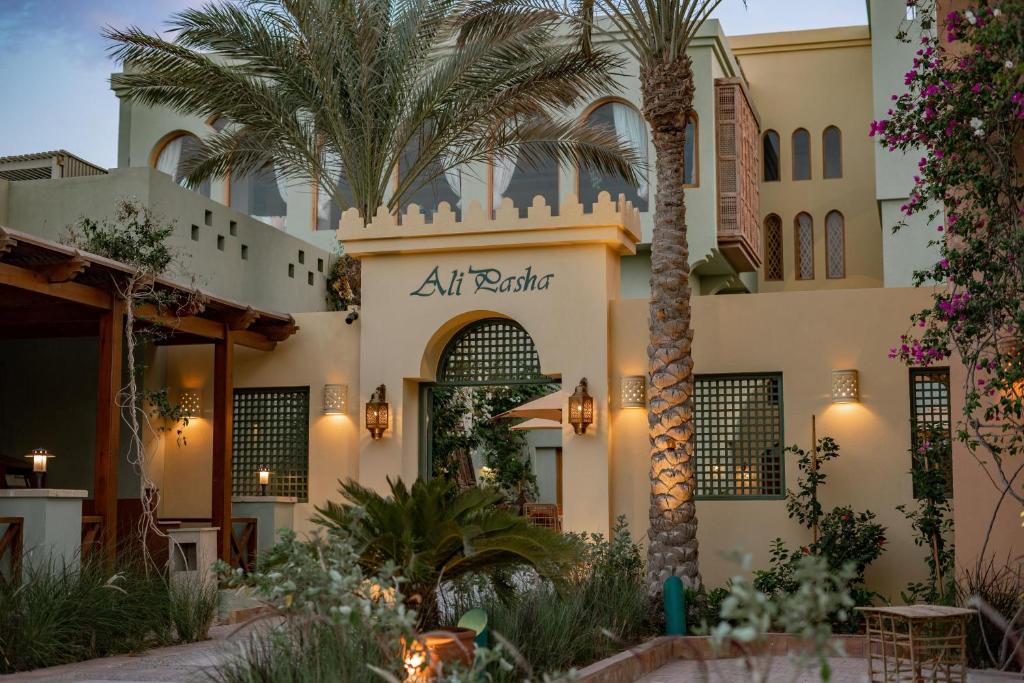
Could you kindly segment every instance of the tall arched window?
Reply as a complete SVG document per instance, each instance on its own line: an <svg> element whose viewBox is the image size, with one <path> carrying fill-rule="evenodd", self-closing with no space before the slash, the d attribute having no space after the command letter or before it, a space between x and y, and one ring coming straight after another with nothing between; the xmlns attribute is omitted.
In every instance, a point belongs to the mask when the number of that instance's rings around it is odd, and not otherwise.
<svg viewBox="0 0 1024 683"><path fill-rule="evenodd" d="M842 178L843 174L842 145L842 137L840 129L834 126L828 126L823 133L823 177L829 179Z"/></svg>
<svg viewBox="0 0 1024 683"><path fill-rule="evenodd" d="M515 153L501 156L492 156L490 178L490 203L492 214L498 209L505 198L510 199L518 210L520 217L526 217L535 197L542 196L552 215L558 215L559 207L559 169L558 160L547 155L526 154L536 150L520 147Z"/></svg>
<svg viewBox="0 0 1024 683"><path fill-rule="evenodd" d="M784 280L782 220L777 214L771 214L765 218L764 228L765 232L764 242L765 246L765 261L764 278L768 281L779 281Z"/></svg>
<svg viewBox="0 0 1024 683"><path fill-rule="evenodd" d="M781 179L780 152L780 139L778 133L773 130L767 130L763 137L763 180L767 182L779 181Z"/></svg>
<svg viewBox="0 0 1024 683"><path fill-rule="evenodd" d="M415 177L410 178L409 174L413 172L413 167L420 161L419 156L420 137L416 136L405 149L399 161L399 172L400 186L408 181L408 188L412 194L406 193L401 203L403 215L409 204L415 203L423 213L428 223L432 221L432 217L441 202L447 202L454 213L457 220L461 220L462 198L462 170L458 165L447 169L448 163L444 160L435 158L417 172Z"/></svg>
<svg viewBox="0 0 1024 683"><path fill-rule="evenodd" d="M166 137L156 148L152 164L155 169L172 177L174 181L183 187L186 187L187 164L199 150L200 142L196 136L185 132L180 132ZM206 180L195 190L205 197L210 198L210 181Z"/></svg>
<svg viewBox="0 0 1024 683"><path fill-rule="evenodd" d="M813 221L810 215L803 211L796 216L795 227L796 277L801 280L814 279L814 252Z"/></svg>
<svg viewBox="0 0 1024 683"><path fill-rule="evenodd" d="M317 215L316 230L338 230L343 210L327 191L318 187L316 191L316 207ZM338 192L343 198L346 210L354 206L354 198L347 180L340 176L335 186Z"/></svg>
<svg viewBox="0 0 1024 683"><path fill-rule="evenodd" d="M646 165L648 158L648 137L646 125L639 111L631 105L617 101L610 101L602 104L591 111L587 118L588 124L614 131L621 143L634 149L642 165ZM584 206L593 205L601 191L608 191L614 201L621 193L641 211L648 211L649 188L646 176L641 177L639 187L633 187L620 178L595 172L585 168L581 168L578 175L579 199Z"/></svg>
<svg viewBox="0 0 1024 683"><path fill-rule="evenodd" d="M826 218L826 274L829 279L840 279L845 277L845 223L843 215L837 211L831 211Z"/></svg>
<svg viewBox="0 0 1024 683"><path fill-rule="evenodd" d="M801 128L796 130L792 136L793 176L793 180L807 180L811 179L811 144L809 132L805 129Z"/></svg>
<svg viewBox="0 0 1024 683"><path fill-rule="evenodd" d="M288 211L287 198L287 178L270 162L262 168L243 175L230 177L230 207L280 229L286 228Z"/></svg>
<svg viewBox="0 0 1024 683"><path fill-rule="evenodd" d="M688 120L685 132L684 159L684 186L689 187L696 187L699 185L698 138L698 123L695 114L691 114Z"/></svg>

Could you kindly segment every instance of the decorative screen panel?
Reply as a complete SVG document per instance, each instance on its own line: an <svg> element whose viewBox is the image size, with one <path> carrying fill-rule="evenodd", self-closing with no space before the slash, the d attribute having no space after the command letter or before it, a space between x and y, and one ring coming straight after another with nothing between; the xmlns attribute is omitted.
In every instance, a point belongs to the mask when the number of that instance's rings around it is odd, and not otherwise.
<svg viewBox="0 0 1024 683"><path fill-rule="evenodd" d="M545 381L549 379L541 374L539 357L532 338L517 322L505 319L486 319L469 325L458 332L445 348L439 366L437 381L444 384L465 384L488 385Z"/></svg>
<svg viewBox="0 0 1024 683"><path fill-rule="evenodd" d="M799 213L796 219L796 251L797 279L814 279L814 257L813 222L811 216L806 213Z"/></svg>
<svg viewBox="0 0 1024 683"><path fill-rule="evenodd" d="M826 218L826 243L827 277L831 279L845 278L845 228L843 215L837 211L831 211Z"/></svg>
<svg viewBox="0 0 1024 683"><path fill-rule="evenodd" d="M308 495L309 387L286 387L282 388L247 388L234 390L232 480L234 496L249 496L262 494L258 479L258 468L267 467L271 473L267 495L294 496L306 503Z"/></svg>
<svg viewBox="0 0 1024 683"><path fill-rule="evenodd" d="M779 497L784 495L782 397L782 375L777 373L762 374L697 376L695 380L695 407L697 495L702 498Z"/></svg>
<svg viewBox="0 0 1024 683"><path fill-rule="evenodd" d="M765 269L764 274L765 280L779 281L784 280L782 223L779 216L772 214L765 219Z"/></svg>
<svg viewBox="0 0 1024 683"><path fill-rule="evenodd" d="M950 394L950 373L948 368L911 368L910 373L911 441L912 449L916 453L926 440L942 439L947 445L947 452L941 464L946 473L947 495L952 498L952 454L951 447L952 425ZM915 485L914 494L917 498L918 492Z"/></svg>

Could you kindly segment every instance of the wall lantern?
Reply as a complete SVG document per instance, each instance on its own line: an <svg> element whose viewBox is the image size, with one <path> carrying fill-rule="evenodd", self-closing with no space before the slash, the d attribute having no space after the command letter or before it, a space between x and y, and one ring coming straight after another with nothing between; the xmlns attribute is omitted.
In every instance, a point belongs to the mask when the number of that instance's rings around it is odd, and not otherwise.
<svg viewBox="0 0 1024 683"><path fill-rule="evenodd" d="M32 459L35 487L39 489L43 488L48 464L48 460L56 456L44 448L34 448L24 457Z"/></svg>
<svg viewBox="0 0 1024 683"><path fill-rule="evenodd" d="M258 479L261 490L261 495L267 495L267 490L270 480L271 472L267 466L263 466L258 469Z"/></svg>
<svg viewBox="0 0 1024 683"><path fill-rule="evenodd" d="M201 417L201 391L197 390L181 390L179 394L179 405L182 410L183 417L188 418L197 418Z"/></svg>
<svg viewBox="0 0 1024 683"><path fill-rule="evenodd" d="M832 371L832 403L848 403L859 402L859 377L857 369L847 369L845 370L836 370Z"/></svg>
<svg viewBox="0 0 1024 683"><path fill-rule="evenodd" d="M621 407L626 408L642 408L646 407L646 376L641 375L637 376L623 376L621 379Z"/></svg>
<svg viewBox="0 0 1024 683"><path fill-rule="evenodd" d="M388 429L389 423L389 405L386 400L386 386L382 384L375 390L366 404L365 411L365 417L366 427L375 441L381 439L384 433Z"/></svg>
<svg viewBox="0 0 1024 683"><path fill-rule="evenodd" d="M575 391L569 398L568 407L569 411L568 420L577 435L585 434L587 427L594 422L594 400L587 390L587 378L582 378Z"/></svg>
<svg viewBox="0 0 1024 683"><path fill-rule="evenodd" d="M328 415L343 415L347 413L347 408L348 386L344 384L326 384L323 388L323 414Z"/></svg>

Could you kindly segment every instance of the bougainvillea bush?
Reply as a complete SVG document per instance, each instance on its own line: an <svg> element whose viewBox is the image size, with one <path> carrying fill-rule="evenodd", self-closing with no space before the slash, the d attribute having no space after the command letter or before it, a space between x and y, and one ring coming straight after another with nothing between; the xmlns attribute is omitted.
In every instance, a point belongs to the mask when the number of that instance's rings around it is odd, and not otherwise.
<svg viewBox="0 0 1024 683"><path fill-rule="evenodd" d="M958 356L967 370L965 410L957 435L975 455L996 465L995 483L1023 505L1024 489L1016 481L1023 467L1024 427L1021 392L1024 385L1020 335L1024 322L1024 178L1021 173L1024 126L1024 0L981 1L967 9L941 14L934 23L928 19L935 10L934 0L910 0L924 21L913 66L905 75L906 93L893 95L888 117L872 123L870 133L892 152L910 154L920 159L909 201L902 208L906 218L893 230L906 229L910 217L925 216L935 230L936 265L915 275L917 285L937 283L932 305L912 317L913 326L892 351L891 356L914 366L930 366Z"/></svg>

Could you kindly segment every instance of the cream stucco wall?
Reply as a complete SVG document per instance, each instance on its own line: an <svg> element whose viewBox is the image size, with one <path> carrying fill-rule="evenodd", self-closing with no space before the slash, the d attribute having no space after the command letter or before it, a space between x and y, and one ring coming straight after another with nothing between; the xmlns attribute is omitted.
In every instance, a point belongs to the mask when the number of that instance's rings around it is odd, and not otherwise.
<svg viewBox="0 0 1024 683"><path fill-rule="evenodd" d="M913 544L910 526L894 506L913 502L910 472L909 370L887 357L890 346L906 328L908 315L927 303L927 291L864 289L831 292L801 292L696 298L693 303L694 365L697 374L759 372L783 373L784 443L808 447L811 440L811 414L817 415L818 436L832 435L842 447L841 458L823 467L830 479L820 495L824 506L851 505L857 510L870 509L887 528L887 550L866 575L871 587L896 600L909 579L921 579L926 571L922 551ZM810 532L788 518L784 500L698 500L701 570L708 586L721 585L736 568L720 555L737 547L753 554L756 566L767 565L771 540L781 536L792 547L810 542ZM613 403L612 514L625 514L636 531L647 528L649 479L646 410L617 408ZM611 301L611 373L613 386L621 376L645 372L648 304L639 300ZM845 368L859 369L861 400L858 404L831 404L830 371ZM788 455L785 465L786 486L794 489L799 472L794 458Z"/></svg>
<svg viewBox="0 0 1024 683"><path fill-rule="evenodd" d="M775 130L780 136L781 181L760 184L760 213L762 222L771 213L782 218L784 281L765 281L763 269L759 272L759 292L875 287L882 285L882 239L875 199L874 146L867 132L872 116L872 63L871 40L867 27L842 28L731 37L730 43L748 79L752 96L761 116L762 131ZM838 209L845 218L846 278L826 278L825 225L827 213ZM808 212L814 220L814 280L796 279L795 237L794 222L798 212ZM824 180L822 135L826 127L834 125L842 131L843 178ZM811 140L811 180L793 181L791 135L799 128L807 129Z"/></svg>

